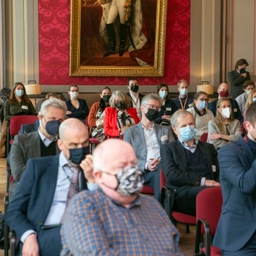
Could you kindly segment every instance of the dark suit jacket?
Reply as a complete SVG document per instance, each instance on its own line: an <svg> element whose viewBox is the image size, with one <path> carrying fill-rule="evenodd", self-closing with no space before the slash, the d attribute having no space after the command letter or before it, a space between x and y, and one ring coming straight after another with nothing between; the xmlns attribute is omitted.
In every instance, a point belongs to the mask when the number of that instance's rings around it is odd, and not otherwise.
<svg viewBox="0 0 256 256"><path fill-rule="evenodd" d="M89 113L89 110L86 101L83 99L78 99L79 103L79 108L77 109L73 106L70 99L66 101L66 103L68 110L72 112L72 114L67 114L68 118L69 117L77 118L83 121L85 120Z"/></svg>
<svg viewBox="0 0 256 256"><path fill-rule="evenodd" d="M192 107L190 106L194 101L194 97L192 95L188 95L188 97L185 107L185 109L189 109L187 108ZM173 99L176 104L178 108L178 109L182 109L182 107L179 100L179 96Z"/></svg>
<svg viewBox="0 0 256 256"><path fill-rule="evenodd" d="M249 72L246 71L247 75L247 77L245 78L239 74L236 70L232 70L234 71L228 72L228 78L231 85L231 95L234 100L241 94L244 92L242 87L244 82L251 79L250 76Z"/></svg>
<svg viewBox="0 0 256 256"><path fill-rule="evenodd" d="M118 136L119 136L120 132L120 131L117 126L117 110L116 108L108 107L106 109L105 107L104 124L104 132L105 134L113 137ZM135 123L136 124L140 122L139 118L138 118L136 109L134 108L128 108L127 111L130 116L134 119Z"/></svg>
<svg viewBox="0 0 256 256"><path fill-rule="evenodd" d="M39 126L39 122L35 122L37 123L29 124L25 124L21 125L21 127L18 133L19 135L22 134L26 134L32 132L37 131Z"/></svg>
<svg viewBox="0 0 256 256"><path fill-rule="evenodd" d="M161 155L161 166L166 178L166 186L167 186L173 189L177 188L181 188L184 186L194 186L195 183L201 180L201 174L194 172L188 172L188 168L186 159L186 155L184 147L181 144L179 140L162 145L160 149ZM199 141L197 145L201 151L205 158L208 165L208 170L214 180L218 180L219 173L219 169L217 156L217 152L213 145ZM212 166L216 166L216 172L213 172Z"/></svg>
<svg viewBox="0 0 256 256"><path fill-rule="evenodd" d="M5 220L10 228L18 237L20 239L24 232L30 229L34 230L37 232L42 232L42 226L48 215L51 206L55 191L57 181L59 158L59 154L54 156L31 159L27 162L26 168L22 176L18 187L14 197L8 208L8 210L5 216ZM81 189L87 189L87 184L82 171L81 176L80 181Z"/></svg>
<svg viewBox="0 0 256 256"><path fill-rule="evenodd" d="M242 248L249 240L253 235L256 230L255 220L256 218L256 162L255 157L247 144L241 136L238 140L223 147L218 151L220 167L220 181L222 189L223 201L222 211L214 238L214 245L224 250L231 251L236 251Z"/></svg>
<svg viewBox="0 0 256 256"><path fill-rule="evenodd" d="M243 121L243 117L240 110L239 106L236 100L229 98L230 101L232 106L232 112L233 118L238 119L240 122L241 124ZM212 110L213 115L216 116L216 108L218 100L218 99L215 100L209 103L208 108L211 112Z"/></svg>
<svg viewBox="0 0 256 256"><path fill-rule="evenodd" d="M130 107L134 107L133 106L132 98L130 92L128 92L127 95L131 100L130 105ZM144 96L144 95L139 93L139 100L141 105L142 99Z"/></svg>

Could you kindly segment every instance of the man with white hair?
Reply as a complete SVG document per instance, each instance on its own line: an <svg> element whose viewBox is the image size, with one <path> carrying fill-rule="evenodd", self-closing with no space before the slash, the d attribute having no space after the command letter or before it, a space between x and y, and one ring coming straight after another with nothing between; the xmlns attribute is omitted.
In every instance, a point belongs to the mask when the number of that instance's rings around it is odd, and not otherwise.
<svg viewBox="0 0 256 256"><path fill-rule="evenodd" d="M110 139L105 141L96 147L93 156L94 169L93 173L96 182L100 188L94 191L89 192L85 191L74 197L69 205L66 220L62 227L61 231L63 248L61 254L62 256L67 255L159 255L164 256L177 255L181 255L180 251L178 247L179 234L158 202L152 198L145 195L139 195L143 183L141 171L137 168L137 159L134 151L131 145L125 141L114 139Z"/></svg>

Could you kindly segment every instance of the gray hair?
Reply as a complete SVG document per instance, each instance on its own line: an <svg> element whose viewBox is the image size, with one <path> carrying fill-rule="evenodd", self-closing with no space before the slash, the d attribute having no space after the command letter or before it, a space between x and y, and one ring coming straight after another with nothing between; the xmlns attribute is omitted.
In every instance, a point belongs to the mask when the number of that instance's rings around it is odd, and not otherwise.
<svg viewBox="0 0 256 256"><path fill-rule="evenodd" d="M48 108L49 107L54 107L60 109L62 109L65 113L65 115L67 111L67 107L65 102L61 100L54 98L46 100L42 103L40 110L40 112L44 117L47 112Z"/></svg>
<svg viewBox="0 0 256 256"><path fill-rule="evenodd" d="M145 104L149 101L151 100L155 100L159 102L160 106L162 105L162 100L159 96L158 94L154 93L150 93L146 95L142 98L142 100L141 105Z"/></svg>
<svg viewBox="0 0 256 256"><path fill-rule="evenodd" d="M128 109L126 108L130 107L130 99L126 94L125 92L119 90L112 92L112 95L109 100L109 106L113 108L117 107L115 105L115 98L118 97L119 97L124 104L125 105L125 109Z"/></svg>
<svg viewBox="0 0 256 256"><path fill-rule="evenodd" d="M177 126L177 119L180 117L184 117L188 115L191 115L193 118L194 119L193 115L189 112L183 109L180 109L176 111L173 115L171 119L171 123L172 127L173 128Z"/></svg>

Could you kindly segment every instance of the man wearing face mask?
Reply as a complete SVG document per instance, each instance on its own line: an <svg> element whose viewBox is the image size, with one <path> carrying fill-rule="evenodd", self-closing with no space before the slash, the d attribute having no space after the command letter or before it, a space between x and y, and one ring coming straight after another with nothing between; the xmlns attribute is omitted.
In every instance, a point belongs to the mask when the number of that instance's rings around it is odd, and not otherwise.
<svg viewBox="0 0 256 256"><path fill-rule="evenodd" d="M89 140L88 131L85 125L79 119L71 118L62 122L59 128L59 138L57 142L61 153L57 155L31 159L27 163L26 168L22 176L18 187L13 199L8 208L5 219L10 229L14 231L19 240L19 251L17 255L28 255L55 256L59 255L61 250L60 231L61 224L65 221L66 209L70 199L81 190L86 189L94 190L98 187L94 182L94 178L92 174L92 157L89 153Z"/></svg>
<svg viewBox="0 0 256 256"><path fill-rule="evenodd" d="M176 104L179 110L180 109L186 109L192 106L194 99L192 95L188 95L188 91L189 85L187 81L183 79L177 83L178 90L179 92L179 96L173 99Z"/></svg>
<svg viewBox="0 0 256 256"><path fill-rule="evenodd" d="M60 152L57 146L58 130L60 123L66 118L66 114L67 108L65 102L57 99L51 99L43 102L38 117L40 123L38 129L35 131L27 134L19 135L15 136L14 141L12 145L9 157L9 161L12 175L14 179L11 184L9 190L9 198L11 202L15 191L17 187L23 172L25 169L27 161L31 158L46 156L55 155Z"/></svg>
<svg viewBox="0 0 256 256"><path fill-rule="evenodd" d="M96 148L93 154L93 173L96 182L100 188L94 191L85 191L81 193L72 200L68 209L66 220L63 225L61 231L63 248L60 256L69 255L156 255L167 256L181 255L180 251L178 247L179 234L177 230L170 221L164 210L157 201L147 196L139 194L143 184L142 174L137 165L137 159L134 150L128 143L121 140L111 139L103 142Z"/></svg>
<svg viewBox="0 0 256 256"><path fill-rule="evenodd" d="M142 99L144 96L144 95L139 93L139 86L138 79L136 78L130 78L128 81L128 85L129 93L128 91L127 96L131 99L131 103L130 106L134 108L136 108L138 117L141 118L140 109Z"/></svg>
<svg viewBox="0 0 256 256"><path fill-rule="evenodd" d="M222 250L222 256L238 256L242 255L251 256L255 256L256 246L256 226L254 225L256 216L256 206L255 202L256 188L256 119L256 103L252 103L246 111L244 124L248 133L244 138L240 135L239 139L221 148L218 153L218 157L220 166L220 181L222 189L223 201L222 211L214 238L213 244Z"/></svg>
<svg viewBox="0 0 256 256"><path fill-rule="evenodd" d="M199 141L194 139L196 132L194 118L190 112L183 110L177 110L174 114L171 120L172 127L179 140L162 145L160 149L162 169L166 178L166 186L175 191L174 208L177 211L196 216L196 197L199 192L208 187L216 186L220 185L218 181L219 175L219 170L217 156L217 152L213 145Z"/></svg>
<svg viewBox="0 0 256 256"><path fill-rule="evenodd" d="M168 142L175 141L171 126L162 126L153 122L156 118L161 107L161 98L156 94L151 93L146 95L142 100L141 110L142 116L140 123L134 126L130 127L125 130L124 136L124 140L130 143L135 150L138 161L138 165L139 169L143 172L144 184L153 188L154 188L154 195L155 199L159 200L160 192L160 173L161 168L160 161L160 145Z"/></svg>
<svg viewBox="0 0 256 256"><path fill-rule="evenodd" d="M218 98L215 100L209 103L208 108L213 114L215 117L216 115L217 103L219 99L223 98L227 98L229 95L229 85L226 83L221 83L218 88L217 90L218 94ZM232 112L233 118L238 119L240 122L241 124L243 121L243 117L240 110L239 106L236 100L229 98L229 99L231 103Z"/></svg>

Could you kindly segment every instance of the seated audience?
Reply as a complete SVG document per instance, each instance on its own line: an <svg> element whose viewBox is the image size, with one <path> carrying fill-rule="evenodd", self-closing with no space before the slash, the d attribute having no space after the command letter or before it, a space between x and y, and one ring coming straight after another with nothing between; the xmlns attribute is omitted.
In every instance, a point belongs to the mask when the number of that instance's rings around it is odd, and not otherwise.
<svg viewBox="0 0 256 256"><path fill-rule="evenodd" d="M86 126L79 120L74 118L70 118L62 122L59 128L59 138L57 143L61 153L57 155L31 159L27 162L25 171L22 176L13 199L8 208L5 218L6 223L15 233L18 238L18 244L19 248L17 255L28 255L55 256L59 255L62 247L60 239L60 226L64 221L66 208L69 201L75 194L84 189L95 189L98 187L94 182L94 178L92 174L92 159L89 153L89 138Z"/></svg>
<svg viewBox="0 0 256 256"><path fill-rule="evenodd" d="M95 150L93 156L93 165L94 169L93 173L96 182L100 188L94 191L80 193L71 201L67 211L67 217L61 229L61 233L63 248L60 256L69 255L142 255L180 256L182 255L178 247L179 233L169 219L164 210L157 201L148 196L139 194L142 187L143 178L141 176L141 172L137 166L137 161L135 153L133 149L128 143L121 140L112 139L102 142Z"/></svg>
<svg viewBox="0 0 256 256"><path fill-rule="evenodd" d="M179 110L180 109L186 109L190 107L194 100L193 96L189 95L188 96L188 91L189 85L187 81L183 79L177 83L178 90L179 92L179 96L173 99L176 104Z"/></svg>
<svg viewBox="0 0 256 256"><path fill-rule="evenodd" d="M124 92L120 91L114 91L110 99L109 103L110 107L105 108L104 123L104 131L107 136L115 137L119 137L123 135L125 129L130 126L139 123L139 119L137 115L137 112L135 108L130 108L129 106L130 102L129 98Z"/></svg>
<svg viewBox="0 0 256 256"><path fill-rule="evenodd" d="M254 81L253 83L251 80L248 80L243 83L243 89L244 93L239 95L236 99L237 102L239 106L241 113L244 114L245 109L245 105L248 98L249 93L250 95L251 90L255 89Z"/></svg>
<svg viewBox="0 0 256 256"><path fill-rule="evenodd" d="M256 188L256 129L256 103L252 103L246 112L245 119L245 126L248 134L243 138L241 135L238 140L228 145L221 148L218 153L220 168L220 181L222 189L223 203L222 210L213 242L213 245L221 249L223 256L254 256L256 249L255 243L256 239L256 231L255 220L256 206L255 202Z"/></svg>
<svg viewBox="0 0 256 256"><path fill-rule="evenodd" d="M131 101L130 106L131 107L135 108L137 110L137 114L139 118L141 118L140 109L142 99L144 95L139 93L139 86L138 79L136 78L129 78L128 83L128 87L127 85L129 92L127 94Z"/></svg>
<svg viewBox="0 0 256 256"><path fill-rule="evenodd" d="M156 94L148 94L142 98L141 108L142 118L140 123L131 127L126 129L124 133L124 140L130 143L135 151L138 162L138 167L143 173L144 180L144 184L153 188L154 188L154 195L157 200L161 199L160 198L160 172L161 168L160 161L160 148L161 144L167 143L171 141L175 141L172 130L170 126L162 126L154 123L155 117L157 116L161 106L161 98Z"/></svg>
<svg viewBox="0 0 256 256"><path fill-rule="evenodd" d="M246 111L252 103L256 101L256 89L252 89L254 90L251 90L248 96L245 106L245 111L246 113ZM243 114L245 115L245 113Z"/></svg>
<svg viewBox="0 0 256 256"><path fill-rule="evenodd" d="M61 100L61 97L56 93L50 92L46 94L45 99L41 99L41 100L37 102L36 107L37 114L39 112L42 104L45 100L55 98Z"/></svg>
<svg viewBox="0 0 256 256"><path fill-rule="evenodd" d="M32 103L28 97L26 93L26 91L25 87L22 83L18 82L17 82L12 89L10 97L5 103L4 110L4 119L9 121L10 120L12 116L23 115L36 115L36 111Z"/></svg>
<svg viewBox="0 0 256 256"><path fill-rule="evenodd" d="M103 113L105 109L105 108L109 106L109 100L111 96L111 91L109 87L105 86L101 91L100 98L101 98L99 102L96 102L91 106L90 111L88 117L88 124L90 131L94 130L92 129L98 126L97 124L97 120L101 121L101 125L103 126Z"/></svg>
<svg viewBox="0 0 256 256"><path fill-rule="evenodd" d="M15 191L17 187L21 177L26 167L27 161L31 158L36 158L46 156L51 156L56 155L59 151L57 144L58 133L58 129L61 122L66 119L66 114L67 108L65 102L57 99L51 99L43 102L40 112L38 116L40 123L39 127L37 130L27 134L19 135L15 136L9 155L9 160L11 171L13 177L13 181L10 185L9 192L9 197L11 202Z"/></svg>
<svg viewBox="0 0 256 256"><path fill-rule="evenodd" d="M155 123L165 125L170 125L170 119L173 114L178 108L176 104L172 99L168 98L169 92L168 84L162 83L157 86L157 92L159 96L162 100L161 107L160 111L158 113L158 117L155 119Z"/></svg>
<svg viewBox="0 0 256 256"><path fill-rule="evenodd" d="M217 90L218 94L218 98L215 100L209 103L208 108L213 114L215 117L217 112L216 109L217 103L219 99L223 98L227 98L229 95L229 85L226 83L221 83L218 88ZM243 117L239 108L237 101L231 98L229 98L232 107L231 107L233 118L238 119L240 122L241 124L243 121Z"/></svg>
<svg viewBox="0 0 256 256"><path fill-rule="evenodd" d="M70 97L70 99L68 100L66 100L67 107L68 109L67 113L67 117L71 117L76 118L82 121L83 122L85 122L86 117L88 116L89 110L86 102L84 99L80 99L78 98L79 94L79 90L78 86L73 84L73 85L70 86L68 93Z"/></svg>
<svg viewBox="0 0 256 256"><path fill-rule="evenodd" d="M226 98L222 98L218 101L217 106L217 113L215 118L208 123L208 142L213 144L214 146L217 150L221 147L233 141L237 140L242 133L242 131L241 126L239 121L233 118L232 113L230 99Z"/></svg>
<svg viewBox="0 0 256 256"><path fill-rule="evenodd" d="M175 191L174 208L177 211L196 216L196 197L199 192L208 187L215 186L219 186L218 180L219 172L217 156L217 152L214 147L210 144L196 140L195 139L195 122L191 113L184 110L177 110L174 114L171 120L172 127L179 140L162 145L160 149L161 161L162 169L166 178L166 186Z"/></svg>
<svg viewBox="0 0 256 256"><path fill-rule="evenodd" d="M194 106L190 108L186 109L193 115L195 121L196 127L196 132L195 139L200 139L201 135L204 133L208 133L208 122L214 118L214 117L211 111L207 109L208 103L208 97L207 93L200 91L201 92L197 92L194 97Z"/></svg>

